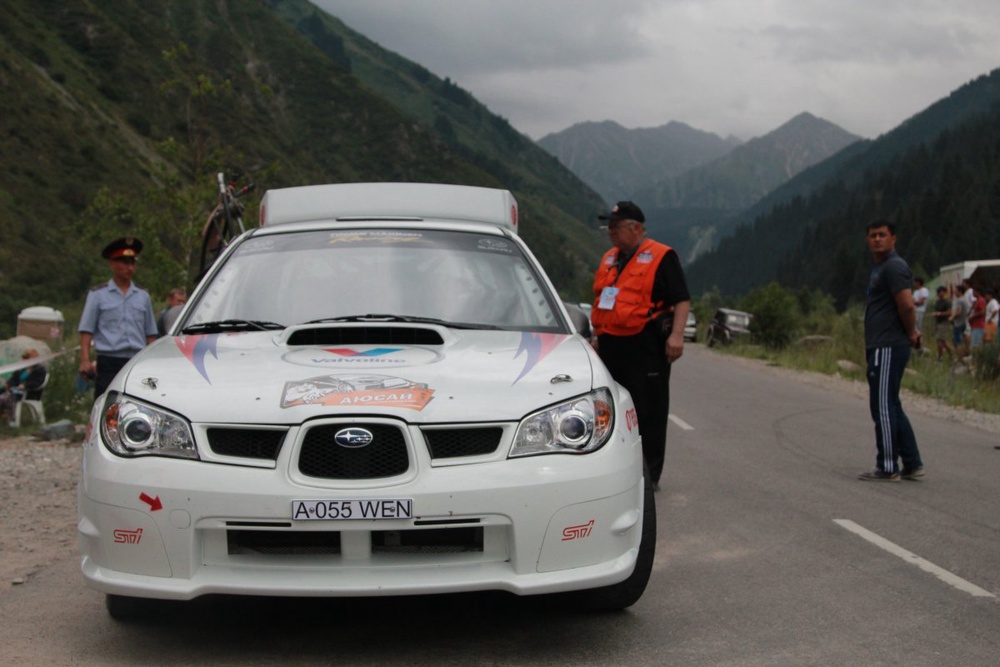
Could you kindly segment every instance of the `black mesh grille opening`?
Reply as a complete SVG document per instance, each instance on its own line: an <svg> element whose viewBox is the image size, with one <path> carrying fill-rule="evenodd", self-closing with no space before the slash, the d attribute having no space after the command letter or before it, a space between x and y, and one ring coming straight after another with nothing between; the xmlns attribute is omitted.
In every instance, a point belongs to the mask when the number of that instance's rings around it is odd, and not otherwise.
<svg viewBox="0 0 1000 667"><path fill-rule="evenodd" d="M373 434L372 443L362 447L343 447L333 440L336 433L348 427L343 424L315 426L306 433L299 459L299 471L308 476L327 479L367 479L391 477L406 472L409 466L408 452L402 431L396 426L384 424L351 424L350 428L364 428Z"/></svg>
<svg viewBox="0 0 1000 667"><path fill-rule="evenodd" d="M255 553L269 555L340 554L340 532L269 531L237 530L228 530L227 535L228 554L235 555Z"/></svg>
<svg viewBox="0 0 1000 667"><path fill-rule="evenodd" d="M499 446L504 430L500 427L488 427L484 428L438 429L427 429L422 431L428 446L431 457L435 459L485 455L493 453Z"/></svg>
<svg viewBox="0 0 1000 667"><path fill-rule="evenodd" d="M427 345L443 345L443 340L438 332L432 329L415 327L377 326L361 326L357 327L320 327L297 330L289 337L288 345L300 345L305 346L322 345L367 344Z"/></svg>
<svg viewBox="0 0 1000 667"><path fill-rule="evenodd" d="M397 531L372 531L372 553L450 553L483 552L483 527L464 527L462 528L451 528Z"/></svg>
<svg viewBox="0 0 1000 667"><path fill-rule="evenodd" d="M213 427L206 430L210 449L218 455L258 459L275 460L279 452L286 434L286 430L242 429Z"/></svg>

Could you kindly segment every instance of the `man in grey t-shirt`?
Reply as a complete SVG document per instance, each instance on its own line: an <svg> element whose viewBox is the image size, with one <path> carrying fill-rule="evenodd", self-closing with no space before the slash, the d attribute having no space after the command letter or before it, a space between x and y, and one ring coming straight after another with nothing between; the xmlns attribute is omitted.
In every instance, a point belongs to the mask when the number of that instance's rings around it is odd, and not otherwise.
<svg viewBox="0 0 1000 667"><path fill-rule="evenodd" d="M880 219L868 224L867 241L875 263L870 275L867 288L864 327L871 414L875 425L877 455L875 469L859 474L860 480L897 482L901 479L917 479L924 476L924 469L912 427L902 408L899 397L901 382L912 349L920 346L920 333L916 326L916 313L912 292L913 277L908 265L895 251L896 238L895 225L886 219Z"/></svg>

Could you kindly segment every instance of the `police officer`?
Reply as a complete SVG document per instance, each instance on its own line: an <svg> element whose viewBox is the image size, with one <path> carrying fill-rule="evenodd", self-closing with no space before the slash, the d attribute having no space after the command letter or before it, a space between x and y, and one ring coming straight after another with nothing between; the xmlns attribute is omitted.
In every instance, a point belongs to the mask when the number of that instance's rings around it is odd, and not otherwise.
<svg viewBox="0 0 1000 667"><path fill-rule="evenodd" d="M593 286L595 300L591 315L599 354L615 380L629 390L635 404L644 454L653 487L658 490L664 462L669 401L669 383L671 366L683 353L683 332L690 307L690 297L677 253L668 246L646 237L644 213L632 201L620 201L608 215L598 216L608 222L607 231L613 247L606 252L595 274Z"/></svg>
<svg viewBox="0 0 1000 667"><path fill-rule="evenodd" d="M102 250L102 256L109 261L112 277L106 284L95 287L88 294L78 329L80 336L80 363L79 372L82 377L95 380L95 398L103 394L116 375L132 356L158 336L153 308L149 294L132 282L138 258L143 246L141 240L131 237L124 237L111 242ZM96 368L91 356L91 343L96 348Z"/></svg>

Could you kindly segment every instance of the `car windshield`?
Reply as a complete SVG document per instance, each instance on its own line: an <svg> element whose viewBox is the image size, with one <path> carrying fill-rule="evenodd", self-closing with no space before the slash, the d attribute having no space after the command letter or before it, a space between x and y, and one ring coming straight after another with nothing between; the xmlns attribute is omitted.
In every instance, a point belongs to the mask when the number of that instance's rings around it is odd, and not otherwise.
<svg viewBox="0 0 1000 667"><path fill-rule="evenodd" d="M257 323L257 330L323 320L375 315L382 319L431 319L455 326L562 332L564 327L551 295L516 242L503 236L454 231L383 228L297 232L263 235L246 239L225 262L187 316L182 328L213 323Z"/></svg>
<svg viewBox="0 0 1000 667"><path fill-rule="evenodd" d="M726 316L727 323L731 326L744 328L748 328L749 324L749 317L745 314L737 314L731 313Z"/></svg>

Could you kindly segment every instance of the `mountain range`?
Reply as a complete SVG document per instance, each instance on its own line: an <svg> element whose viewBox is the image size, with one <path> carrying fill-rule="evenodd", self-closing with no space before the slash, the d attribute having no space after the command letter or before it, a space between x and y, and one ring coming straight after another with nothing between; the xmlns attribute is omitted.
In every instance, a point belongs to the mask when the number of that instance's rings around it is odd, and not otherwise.
<svg viewBox="0 0 1000 667"><path fill-rule="evenodd" d="M552 154L609 202L630 198L637 191L656 186L666 178L676 176L727 154L742 143L735 137L722 138L715 134L698 130L684 123L673 121L655 128L627 129L613 121L579 123L559 132L549 134L538 140L538 144Z"/></svg>
<svg viewBox="0 0 1000 667"><path fill-rule="evenodd" d="M843 305L863 279L866 256L855 241L859 219L886 214L906 223L901 245L919 268L972 258L1000 256L1000 128L1000 73L979 78L875 141L859 140L824 120L803 113L768 135L743 143L675 122L647 131L625 130L615 123L582 124L534 143L455 83L376 45L305 0L101 0L8 0L0 17L0 291L0 336L10 336L21 308L41 304L72 308L108 272L97 251L111 238L134 233L146 241L139 279L157 299L175 285L191 286L201 227L214 202L214 172L240 171L257 182L257 196L266 188L339 181L429 181L509 188L521 204L522 233L566 299L589 300L591 272L607 243L593 219L612 200L644 196L651 229L683 252L693 293L715 288L734 296L765 282L824 289ZM580 170L586 165L616 181L591 182ZM256 219L256 199L248 202L247 220Z"/></svg>
<svg viewBox="0 0 1000 667"><path fill-rule="evenodd" d="M767 134L744 143L730 136L727 140L676 121L656 128L626 129L614 122L582 123L539 140L539 144L554 154L583 180L611 201L630 199L640 204L646 214L648 234L675 247L685 262L692 261L732 231L732 218L802 171L824 160L860 138L805 111Z"/></svg>

